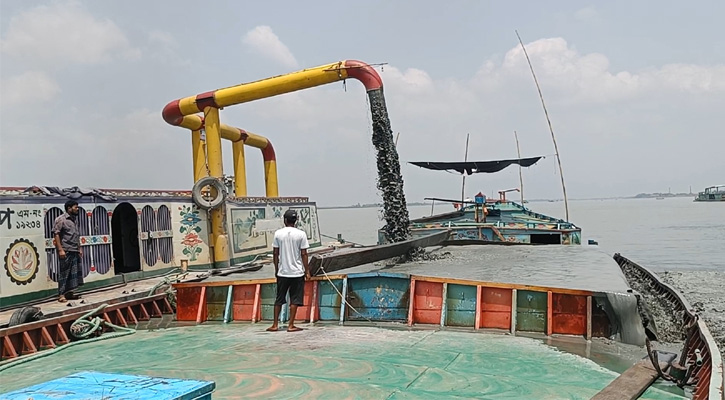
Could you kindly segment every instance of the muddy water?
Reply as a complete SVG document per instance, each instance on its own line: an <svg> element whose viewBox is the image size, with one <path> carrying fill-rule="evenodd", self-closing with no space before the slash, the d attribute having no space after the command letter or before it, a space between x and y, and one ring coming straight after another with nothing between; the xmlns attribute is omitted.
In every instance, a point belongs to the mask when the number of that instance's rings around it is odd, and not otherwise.
<svg viewBox="0 0 725 400"><path fill-rule="evenodd" d="M384 230L390 242L404 241L410 237L409 216L405 197L398 153L393 138L391 126L382 89L368 91L372 116L373 132L372 140L377 152L377 167L378 171L377 186L383 196L383 215L385 222Z"/></svg>

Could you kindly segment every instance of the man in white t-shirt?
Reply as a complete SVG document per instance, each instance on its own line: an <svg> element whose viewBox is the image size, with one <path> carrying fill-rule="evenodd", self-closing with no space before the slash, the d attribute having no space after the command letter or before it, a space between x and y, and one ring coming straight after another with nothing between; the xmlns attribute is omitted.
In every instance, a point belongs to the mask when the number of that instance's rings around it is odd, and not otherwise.
<svg viewBox="0 0 725 400"><path fill-rule="evenodd" d="M273 325L266 331L277 331L279 318L282 306L286 303L286 296L289 291L290 303L290 317L287 331L292 332L304 330L294 325L297 308L303 304L305 280L310 277L307 250L309 246L306 233L294 227L298 217L296 210L289 209L284 214L284 221L285 227L276 231L273 243L273 259L277 281L277 290L274 308L274 318Z"/></svg>

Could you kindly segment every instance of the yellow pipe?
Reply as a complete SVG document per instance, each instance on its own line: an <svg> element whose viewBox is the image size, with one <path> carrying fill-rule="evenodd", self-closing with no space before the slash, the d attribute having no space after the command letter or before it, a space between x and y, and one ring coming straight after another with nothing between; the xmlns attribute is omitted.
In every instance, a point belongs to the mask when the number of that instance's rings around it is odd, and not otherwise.
<svg viewBox="0 0 725 400"><path fill-rule="evenodd" d="M205 124L207 155L207 159L210 175L221 179L223 174L223 169L221 149L221 132L219 120L219 109L214 107L208 107L204 110L205 118ZM229 266L228 237L226 233L224 217L224 207L219 207L211 210L211 231L212 229L211 244L213 245L214 265L217 269Z"/></svg>
<svg viewBox="0 0 725 400"><path fill-rule="evenodd" d="M368 65L359 61L349 60L325 65L288 74L208 92L170 102L163 110L162 115L165 121L172 125L183 126L193 130L201 129L200 117L195 118L191 115L204 111L207 140L207 159L211 176L222 178L221 142L222 131L219 120L219 108L309 88L350 78L358 79L363 83L368 91L382 89L382 81L376 71ZM228 246L223 224L222 209L212 210L212 237L214 244L215 266L219 267L229 265ZM265 162L266 189L269 195L277 184L276 175L276 160L268 155L274 155L274 149L267 140L267 146L262 148ZM244 136L240 130L239 135Z"/></svg>
<svg viewBox="0 0 725 400"><path fill-rule="evenodd" d="M205 162L206 156L205 155L206 153L201 141L201 131L198 129L192 131L192 149L193 171L194 182L196 182L203 177L207 176L206 161Z"/></svg>
<svg viewBox="0 0 725 400"><path fill-rule="evenodd" d="M246 169L244 147L245 143L242 141L235 141L232 143L234 168L235 186L235 197L246 197L247 195Z"/></svg>

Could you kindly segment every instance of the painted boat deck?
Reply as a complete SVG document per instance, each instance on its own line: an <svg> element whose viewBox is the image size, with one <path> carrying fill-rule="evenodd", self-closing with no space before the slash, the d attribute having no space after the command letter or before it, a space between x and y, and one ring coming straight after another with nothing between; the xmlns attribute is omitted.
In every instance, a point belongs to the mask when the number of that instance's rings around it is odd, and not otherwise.
<svg viewBox="0 0 725 400"><path fill-rule="evenodd" d="M428 276L433 277L496 282L526 285L534 285L600 292L625 293L630 289L618 265L611 256L594 247L578 246L472 246L447 246L434 250L433 254L451 253L449 257L443 259L418 261L387 267L382 263L368 264L336 271L335 274L347 274L371 272L381 272ZM212 277L204 282L275 278L272 265L265 265L261 270L224 277Z"/></svg>
<svg viewBox="0 0 725 400"><path fill-rule="evenodd" d="M88 399L102 399L107 400L134 399L143 400L147 399L160 400L202 400L211 399L211 394L215 386L215 382L164 378L134 375L113 374L85 371L39 384L2 395L2 399L13 400L25 400L30 399L37 400Z"/></svg>
<svg viewBox="0 0 725 400"><path fill-rule="evenodd" d="M0 392L14 390L90 368L102 372L212 381L217 382L212 398L410 399L475 398L536 398L541 399L590 398L615 378L617 373L606 369L585 358L555 349L536 339L498 334L436 329L409 329L403 325L391 330L389 323L376 326L338 326L334 324L301 324L302 332L265 332L267 323L244 323L217 324L213 323L137 332L127 336L85 344L4 370ZM648 389L643 399L673 399L682 397L656 389ZM603 355L595 352L597 343L587 345L581 342L576 345L593 359L601 360ZM619 346L616 351L607 345L615 356L622 352Z"/></svg>

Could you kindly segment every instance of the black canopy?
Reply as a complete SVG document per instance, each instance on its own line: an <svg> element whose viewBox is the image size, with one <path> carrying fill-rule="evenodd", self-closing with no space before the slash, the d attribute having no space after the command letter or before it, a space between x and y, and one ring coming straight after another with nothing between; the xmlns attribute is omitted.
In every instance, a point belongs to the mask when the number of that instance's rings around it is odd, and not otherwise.
<svg viewBox="0 0 725 400"><path fill-rule="evenodd" d="M545 156L516 159L485 161L461 162L411 162L409 163L424 168L434 170L448 170L455 171L461 174L465 174L470 175L474 173L491 173L498 172L513 164L517 164L523 167L528 167L536 163Z"/></svg>

